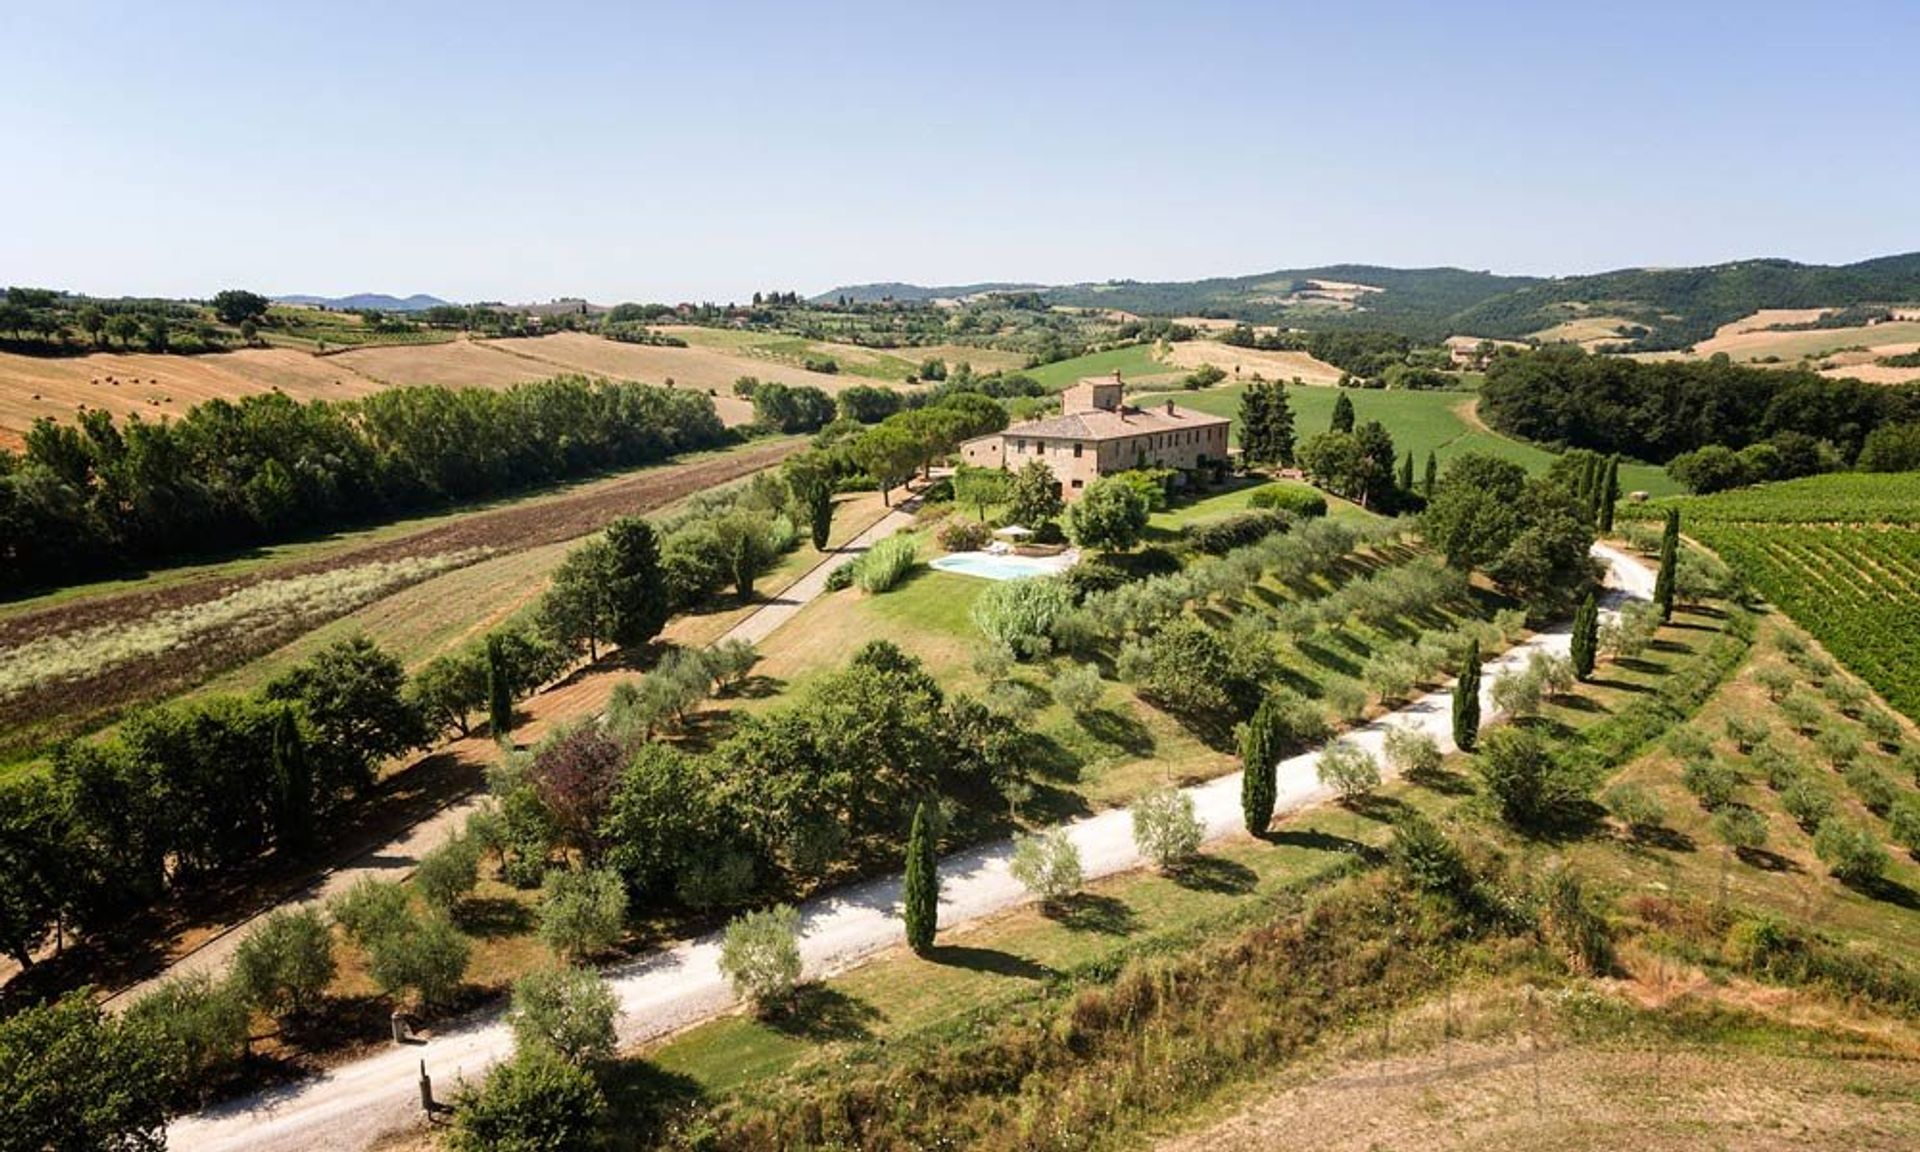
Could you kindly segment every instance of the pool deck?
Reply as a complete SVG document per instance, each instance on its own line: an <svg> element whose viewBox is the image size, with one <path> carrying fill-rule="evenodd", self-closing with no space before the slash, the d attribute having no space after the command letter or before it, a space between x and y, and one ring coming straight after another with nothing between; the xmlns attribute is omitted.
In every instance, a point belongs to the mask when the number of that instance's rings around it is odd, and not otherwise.
<svg viewBox="0 0 1920 1152"><path fill-rule="evenodd" d="M1060 574L1073 566L1080 558L1079 551L1071 549L1056 556L1046 557L1031 557L981 551L953 552L935 559L930 563L934 569L952 574L995 580L1016 579ZM977 564L1003 570L998 572L971 570L963 566L943 567L943 561L959 561L961 565ZM1014 566L1022 570L1017 572L1004 570Z"/></svg>

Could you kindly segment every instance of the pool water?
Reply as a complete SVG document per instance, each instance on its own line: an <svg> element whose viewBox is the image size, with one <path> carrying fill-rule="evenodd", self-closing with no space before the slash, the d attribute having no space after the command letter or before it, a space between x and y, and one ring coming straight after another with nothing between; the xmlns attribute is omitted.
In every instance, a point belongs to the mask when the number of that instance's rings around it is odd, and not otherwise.
<svg viewBox="0 0 1920 1152"><path fill-rule="evenodd" d="M999 556L980 553L956 553L931 560L930 565L933 569L993 580L1008 580L1050 575L1060 570L1058 560L1036 559L1013 556Z"/></svg>

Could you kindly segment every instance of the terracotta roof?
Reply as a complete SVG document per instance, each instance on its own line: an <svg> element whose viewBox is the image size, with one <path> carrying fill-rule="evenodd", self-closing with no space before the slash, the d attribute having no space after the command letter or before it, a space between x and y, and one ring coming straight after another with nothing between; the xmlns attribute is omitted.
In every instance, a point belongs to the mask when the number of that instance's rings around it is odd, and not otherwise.
<svg viewBox="0 0 1920 1152"><path fill-rule="evenodd" d="M1004 437L1024 437L1042 439L1109 440L1230 424L1228 419L1176 405L1170 414L1163 405L1148 409L1128 408L1117 411L1104 410L1080 412L1012 425L999 434Z"/></svg>

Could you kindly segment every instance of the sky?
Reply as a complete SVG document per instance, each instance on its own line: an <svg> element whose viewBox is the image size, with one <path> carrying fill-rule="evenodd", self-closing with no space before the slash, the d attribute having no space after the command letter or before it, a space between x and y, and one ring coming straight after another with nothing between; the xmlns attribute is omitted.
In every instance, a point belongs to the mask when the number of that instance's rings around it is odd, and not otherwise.
<svg viewBox="0 0 1920 1152"><path fill-rule="evenodd" d="M844 283L1191 279L1339 262L1460 267L1545 275L1771 256L1831 264L1920 249L1920 89L1912 72L1920 3L1776 0L1565 5L1350 0L1156 3L599 3L102 3L0 3L0 281L107 295L207 296L226 286L285 293L425 292L456 300L736 300L759 290L821 291Z"/></svg>

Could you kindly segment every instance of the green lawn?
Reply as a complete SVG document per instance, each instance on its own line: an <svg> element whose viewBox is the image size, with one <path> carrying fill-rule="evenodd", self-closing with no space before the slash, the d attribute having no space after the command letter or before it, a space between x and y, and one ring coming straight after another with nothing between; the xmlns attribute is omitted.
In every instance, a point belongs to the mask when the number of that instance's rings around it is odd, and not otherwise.
<svg viewBox="0 0 1920 1152"><path fill-rule="evenodd" d="M1358 421L1378 420L1388 429L1399 452L1413 451L1418 471L1430 450L1442 461L1467 452L1484 453L1515 461L1534 471L1544 470L1553 461L1553 454L1540 447L1476 428L1462 410L1474 400L1473 393L1370 390L1348 390ZM1297 434L1302 439L1329 428L1338 388L1304 386L1287 388L1295 416ZM1181 391L1143 395L1137 400L1143 407L1168 399L1186 406L1232 419L1237 416L1244 385L1225 385L1199 391ZM1619 472L1622 491L1643 490L1659 496L1679 493L1682 489L1657 466L1623 461Z"/></svg>
<svg viewBox="0 0 1920 1152"><path fill-rule="evenodd" d="M1181 371L1155 358L1153 344L1138 344L1068 359L1023 371L1050 391L1059 391L1071 386L1084 376L1110 376L1117 370L1126 378L1149 376L1161 376Z"/></svg>

